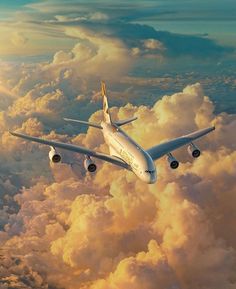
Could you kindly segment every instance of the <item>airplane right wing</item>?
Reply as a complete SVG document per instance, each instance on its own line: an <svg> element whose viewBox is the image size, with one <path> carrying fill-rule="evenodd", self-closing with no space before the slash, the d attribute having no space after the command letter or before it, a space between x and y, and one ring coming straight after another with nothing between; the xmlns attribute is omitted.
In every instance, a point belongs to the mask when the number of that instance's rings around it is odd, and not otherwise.
<svg viewBox="0 0 236 289"><path fill-rule="evenodd" d="M30 136L23 134L15 132L9 132L14 136L19 137L30 141L51 146L57 148L59 148L78 153L93 157L113 164L126 169L130 171L130 166L125 162L117 157L108 155L103 153L93 151L89 149L71 144L69 144L53 141L48 140Z"/></svg>
<svg viewBox="0 0 236 289"><path fill-rule="evenodd" d="M131 122L138 119L136 118L138 117L134 117L127 119L123 120L119 120L114 122L117 126L122 126Z"/></svg>
<svg viewBox="0 0 236 289"><path fill-rule="evenodd" d="M185 145L189 144L195 140L209 133L214 130L215 130L215 127L208 127L210 128L203 129L189 134L172 140L162 143L147 150L147 153L151 156L153 160L156 160L169 153Z"/></svg>

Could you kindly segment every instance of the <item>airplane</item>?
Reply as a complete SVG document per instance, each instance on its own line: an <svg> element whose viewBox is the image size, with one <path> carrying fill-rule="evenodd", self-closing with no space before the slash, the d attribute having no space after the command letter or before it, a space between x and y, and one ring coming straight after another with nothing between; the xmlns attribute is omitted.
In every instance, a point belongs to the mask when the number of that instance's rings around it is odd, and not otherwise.
<svg viewBox="0 0 236 289"><path fill-rule="evenodd" d="M125 120L113 121L110 113L105 83L101 81L101 92L103 99L103 114L104 118L101 124L68 118L64 118L65 121L72 123L77 123L90 126L101 130L105 141L109 148L110 154L94 151L87 148L71 144L48 140L27 135L16 132L9 132L14 136L19 137L34 142L50 146L49 159L54 163L62 162L62 156L57 150L58 148L85 155L84 166L87 171L91 173L95 172L97 168L96 164L92 158L99 159L110 163L133 172L137 177L146 183L153 184L157 181L157 173L154 161L166 155L171 169L177 169L179 165L178 161L172 154L173 151L183 146L188 145L188 153L194 158L198 158L201 153L198 147L192 142L215 130L214 126L199 130L191 133L159 144L146 150L144 149L138 144L121 129L121 126L135 121L138 117L133 117Z"/></svg>

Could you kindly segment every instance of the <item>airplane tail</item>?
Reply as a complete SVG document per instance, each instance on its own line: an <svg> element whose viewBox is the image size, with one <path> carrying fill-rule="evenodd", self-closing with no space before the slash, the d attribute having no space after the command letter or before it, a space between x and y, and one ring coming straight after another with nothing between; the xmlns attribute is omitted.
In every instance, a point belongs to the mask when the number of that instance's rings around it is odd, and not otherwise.
<svg viewBox="0 0 236 289"><path fill-rule="evenodd" d="M101 92L103 99L103 107L104 121L109 124L113 124L117 126L122 126L131 122L137 119L137 117L134 117L127 119L120 120L113 122L110 114L108 100L106 94L106 87L104 82L101 82ZM97 128L102 129L102 127L101 125L97 123L80 120L67 118L64 118L65 121L73 123L77 123L90 126Z"/></svg>
<svg viewBox="0 0 236 289"><path fill-rule="evenodd" d="M103 99L103 110L105 123L106 122L111 124L112 122L112 121L109 109L108 101L106 93L106 86L104 82L101 82L101 91Z"/></svg>

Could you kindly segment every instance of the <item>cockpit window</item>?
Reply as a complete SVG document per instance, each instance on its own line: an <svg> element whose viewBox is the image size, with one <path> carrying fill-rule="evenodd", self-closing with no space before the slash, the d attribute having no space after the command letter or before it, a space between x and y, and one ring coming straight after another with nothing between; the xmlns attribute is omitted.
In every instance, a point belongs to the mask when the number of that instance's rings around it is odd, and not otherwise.
<svg viewBox="0 0 236 289"><path fill-rule="evenodd" d="M151 174L155 172L155 170L146 170L144 171Z"/></svg>

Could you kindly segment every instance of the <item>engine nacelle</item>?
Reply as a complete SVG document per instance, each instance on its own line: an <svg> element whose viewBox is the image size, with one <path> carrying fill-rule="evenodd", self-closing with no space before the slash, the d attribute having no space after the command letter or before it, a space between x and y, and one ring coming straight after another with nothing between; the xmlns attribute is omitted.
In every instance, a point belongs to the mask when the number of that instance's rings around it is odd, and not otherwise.
<svg viewBox="0 0 236 289"><path fill-rule="evenodd" d="M54 162L52 163L57 163L61 162L61 158L62 159L60 154L57 152L55 148L51 147L51 150L49 152L49 157L50 161Z"/></svg>
<svg viewBox="0 0 236 289"><path fill-rule="evenodd" d="M85 169L89 172L95 172L97 168L96 164L93 162L91 158L86 158L84 161L84 165Z"/></svg>
<svg viewBox="0 0 236 289"><path fill-rule="evenodd" d="M167 160L169 163L171 169L177 169L179 165L179 162L175 159L177 158L174 158L172 154L168 154L167 156Z"/></svg>
<svg viewBox="0 0 236 289"><path fill-rule="evenodd" d="M188 152L190 156L194 158L198 158L199 157L201 153L199 149L192 143L188 146Z"/></svg>

